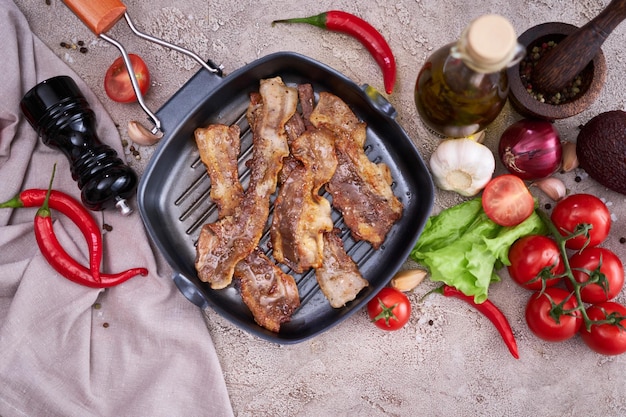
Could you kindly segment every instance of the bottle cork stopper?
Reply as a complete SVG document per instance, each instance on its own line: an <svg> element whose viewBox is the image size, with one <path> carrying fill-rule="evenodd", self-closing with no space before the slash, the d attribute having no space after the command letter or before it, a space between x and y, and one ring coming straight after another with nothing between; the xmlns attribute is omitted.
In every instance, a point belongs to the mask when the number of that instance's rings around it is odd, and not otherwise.
<svg viewBox="0 0 626 417"><path fill-rule="evenodd" d="M517 41L517 37L514 29L511 23L505 18L499 15L492 14L482 16L474 20L467 29L465 36L466 43L465 48L467 54L475 66L480 68L486 72L493 72L501 70L508 64L515 52Z"/></svg>

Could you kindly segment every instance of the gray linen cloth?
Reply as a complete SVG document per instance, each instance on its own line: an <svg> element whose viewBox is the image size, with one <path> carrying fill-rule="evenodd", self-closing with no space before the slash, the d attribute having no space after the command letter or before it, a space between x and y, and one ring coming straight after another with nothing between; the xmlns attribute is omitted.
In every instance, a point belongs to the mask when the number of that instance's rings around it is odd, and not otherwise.
<svg viewBox="0 0 626 417"><path fill-rule="evenodd" d="M104 290L85 287L66 280L49 266L38 249L33 232L34 208L0 209L0 413L3 417L20 416L100 416L233 416L220 363L200 310L185 299L172 283L167 267L158 263L153 253L138 212L126 218L115 211L92 213L100 225L105 222L114 228L104 235L103 272L118 272L131 267L146 267L151 273L146 277L136 277L116 287ZM0 38L2 42L0 65L0 201L5 201L27 188L47 188L53 165L58 164L54 187L80 199L80 192L70 173L69 164L63 154L42 144L19 110L19 103L23 95L36 84L52 76L69 75L75 80L96 114L99 138L122 154L120 139L114 124L88 87L32 33L24 16L11 0L0 0ZM83 265L88 265L87 245L77 227L61 214L53 211L54 227L62 246Z"/></svg>

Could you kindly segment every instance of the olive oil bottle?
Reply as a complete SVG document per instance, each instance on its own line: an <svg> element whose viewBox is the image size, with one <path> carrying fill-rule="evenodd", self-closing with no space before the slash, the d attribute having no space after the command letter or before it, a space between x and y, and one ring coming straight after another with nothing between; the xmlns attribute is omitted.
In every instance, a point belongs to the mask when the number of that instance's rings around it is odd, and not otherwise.
<svg viewBox="0 0 626 417"><path fill-rule="evenodd" d="M414 96L419 115L426 126L432 131L442 137L466 137L481 131L499 115L506 101L509 89L506 69L523 59L524 47L518 44L515 32L510 22L504 17L497 15L485 15L476 19L466 28L457 42L451 43L434 52L421 68L416 81Z"/></svg>

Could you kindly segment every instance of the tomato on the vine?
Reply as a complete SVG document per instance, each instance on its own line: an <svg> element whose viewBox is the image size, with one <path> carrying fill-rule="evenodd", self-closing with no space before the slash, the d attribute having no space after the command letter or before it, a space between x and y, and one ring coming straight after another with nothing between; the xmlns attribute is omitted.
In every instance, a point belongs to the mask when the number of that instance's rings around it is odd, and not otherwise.
<svg viewBox="0 0 626 417"><path fill-rule="evenodd" d="M404 293L392 287L385 287L373 298L367 303L367 309L370 320L378 327L384 330L397 330L403 327L409 320L411 312L411 306L410 301Z"/></svg>
<svg viewBox="0 0 626 417"><path fill-rule="evenodd" d="M551 215L551 220L559 231L564 236L576 232L579 225L588 224L593 227L589 230L589 237L582 235L566 240L566 247L577 250L583 248L586 244L589 246L596 246L603 242L608 236L611 225L611 215L605 203L593 194L572 194L557 203Z"/></svg>
<svg viewBox="0 0 626 417"><path fill-rule="evenodd" d="M529 217L534 212L534 200L526 184L517 176L510 174L506 174L492 178L483 190L482 199L482 206L486 214L492 221L501 226L515 226L521 223Z"/></svg>
<svg viewBox="0 0 626 417"><path fill-rule="evenodd" d="M616 297L620 292L624 285L624 272L623 265L619 258L615 253L608 249L599 247L589 247L571 256L569 262L572 269L572 274L575 280L580 283L584 283L591 282L583 286L580 291L581 299L583 302L592 304L610 300ZM565 280L566 286L572 291L573 285L569 280Z"/></svg>
<svg viewBox="0 0 626 417"><path fill-rule="evenodd" d="M105 75L104 86L106 93L111 99L117 102L126 103L133 102L138 100L132 87L130 76L125 65L122 57L118 57L108 69ZM140 57L134 54L128 54L138 83L141 94L145 94L148 90L150 85L150 74L146 64Z"/></svg>
<svg viewBox="0 0 626 417"><path fill-rule="evenodd" d="M626 352L626 307L616 302L609 301L597 304L586 309L588 315L591 320L598 321L602 321L612 317L616 321L612 323L592 324L589 331L583 326L580 331L581 338L589 348L598 353L606 355L618 355Z"/></svg>
<svg viewBox="0 0 626 417"><path fill-rule="evenodd" d="M510 247L508 255L510 264L507 268L510 276L517 284L527 289L536 291L542 289L542 281L544 281L547 288L555 285L562 279L559 275L564 272L564 266L559 249L555 241L546 236L540 235L528 235L519 239Z"/></svg>
<svg viewBox="0 0 626 417"><path fill-rule="evenodd" d="M544 340L554 342L563 341L572 338L579 330L583 321L580 311L569 311L575 309L578 305L575 297L569 292L563 289L556 287L549 287L543 293L537 292L531 295L526 307L525 314L526 321L529 328L536 336Z"/></svg>

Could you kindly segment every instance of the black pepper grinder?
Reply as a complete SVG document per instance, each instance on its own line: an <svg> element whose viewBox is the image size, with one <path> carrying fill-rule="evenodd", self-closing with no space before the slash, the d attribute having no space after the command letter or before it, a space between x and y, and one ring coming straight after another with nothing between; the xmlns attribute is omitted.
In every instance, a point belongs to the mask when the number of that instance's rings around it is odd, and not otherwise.
<svg viewBox="0 0 626 417"><path fill-rule="evenodd" d="M136 189L137 177L134 171L119 158L117 152L109 146L101 142L97 136L95 128L96 123L95 114L71 77L65 76L58 76L46 80L38 84L25 94L20 103L21 110L44 144L62 151L70 162L72 178L77 182L81 192L81 198L84 205L91 210L101 210L114 206L118 208L124 216L133 212L126 201Z"/></svg>

